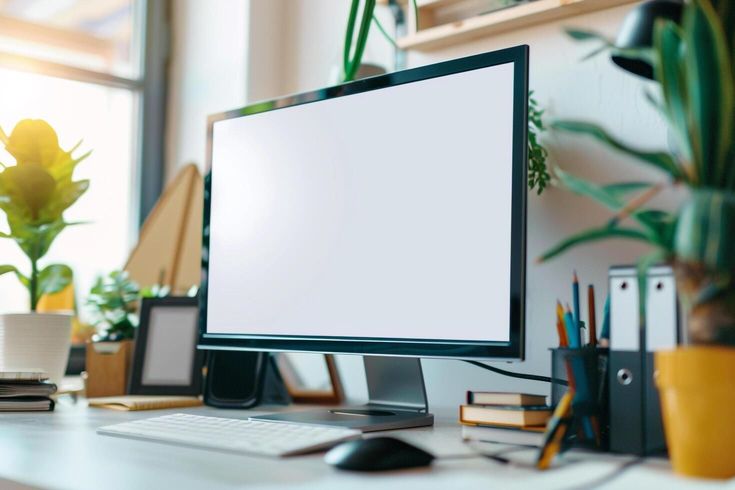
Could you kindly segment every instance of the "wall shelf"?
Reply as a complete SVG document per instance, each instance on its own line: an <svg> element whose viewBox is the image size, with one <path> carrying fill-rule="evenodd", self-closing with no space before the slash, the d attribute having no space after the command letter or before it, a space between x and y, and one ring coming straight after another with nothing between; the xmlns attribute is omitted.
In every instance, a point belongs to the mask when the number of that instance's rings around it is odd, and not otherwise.
<svg viewBox="0 0 735 490"><path fill-rule="evenodd" d="M424 0L418 2L420 26L429 25L416 31L415 27L416 23L411 9L409 9L409 34L396 40L401 48L423 51L431 51L498 33L595 11L637 2L637 0L535 0L497 11L439 25L432 25L433 11L440 8L453 6L463 0Z"/></svg>

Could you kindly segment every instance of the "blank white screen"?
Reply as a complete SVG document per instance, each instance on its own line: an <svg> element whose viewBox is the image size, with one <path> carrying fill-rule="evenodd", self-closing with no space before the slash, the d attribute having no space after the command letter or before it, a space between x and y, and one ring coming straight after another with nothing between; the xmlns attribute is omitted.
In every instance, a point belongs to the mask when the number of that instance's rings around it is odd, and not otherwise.
<svg viewBox="0 0 735 490"><path fill-rule="evenodd" d="M212 178L207 321L208 333L498 341L509 341L513 111L513 63L216 122L213 131Z"/></svg>

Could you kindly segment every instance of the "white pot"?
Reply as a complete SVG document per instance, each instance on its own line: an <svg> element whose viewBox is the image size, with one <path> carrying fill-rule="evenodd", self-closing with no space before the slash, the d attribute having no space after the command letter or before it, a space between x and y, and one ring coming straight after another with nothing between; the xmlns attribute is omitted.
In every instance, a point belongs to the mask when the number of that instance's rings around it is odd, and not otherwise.
<svg viewBox="0 0 735 490"><path fill-rule="evenodd" d="M61 381L67 365L71 342L72 314L44 313L30 313L26 314L8 314L0 315L0 371L18 371L26 369L41 369L49 375L51 381L58 385Z"/></svg>

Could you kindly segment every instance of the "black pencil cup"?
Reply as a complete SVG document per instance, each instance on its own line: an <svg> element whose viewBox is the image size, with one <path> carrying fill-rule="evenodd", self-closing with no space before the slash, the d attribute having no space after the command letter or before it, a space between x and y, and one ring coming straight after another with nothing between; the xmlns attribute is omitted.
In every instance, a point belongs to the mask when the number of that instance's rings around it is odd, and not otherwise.
<svg viewBox="0 0 735 490"><path fill-rule="evenodd" d="M571 375L572 383L575 387L575 395L572 403L573 421L568 440L573 446L607 451L609 444L609 394L607 382L607 371L609 350L588 345L581 348L551 348L552 360L552 377L551 400L552 406L556 406L569 388ZM593 431L595 436L590 437Z"/></svg>

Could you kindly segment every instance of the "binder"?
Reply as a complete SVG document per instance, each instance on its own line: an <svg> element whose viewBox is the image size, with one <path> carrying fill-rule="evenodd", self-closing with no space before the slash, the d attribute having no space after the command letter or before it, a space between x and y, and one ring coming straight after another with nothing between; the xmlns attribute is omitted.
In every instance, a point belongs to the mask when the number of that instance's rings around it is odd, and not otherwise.
<svg viewBox="0 0 735 490"><path fill-rule="evenodd" d="M610 398L610 450L619 453L649 455L666 451L658 393L654 383L653 354L657 350L674 348L678 342L678 308L675 280L672 269L667 266L658 266L650 268L647 279L646 318L642 325L639 318L638 280L636 267L632 266L612 267L609 272L610 310L610 363L609 376Z"/></svg>

